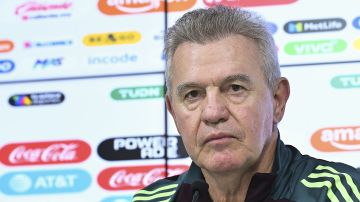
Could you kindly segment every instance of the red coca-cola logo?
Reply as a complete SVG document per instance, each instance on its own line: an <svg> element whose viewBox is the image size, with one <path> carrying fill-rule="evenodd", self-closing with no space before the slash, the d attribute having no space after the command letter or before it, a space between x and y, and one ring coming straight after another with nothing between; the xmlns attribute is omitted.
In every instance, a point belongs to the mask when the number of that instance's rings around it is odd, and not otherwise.
<svg viewBox="0 0 360 202"><path fill-rule="evenodd" d="M108 168L102 171L98 176L98 182L101 187L107 190L138 190L160 179L165 178L165 165L153 165L151 166L144 166L122 167L114 167ZM168 176L172 176L181 174L188 170L189 166L185 165L172 165L168 167Z"/></svg>
<svg viewBox="0 0 360 202"><path fill-rule="evenodd" d="M21 143L9 144L3 147L0 151L1 155L0 157L0 161L6 165L12 166L25 165L53 164L71 163L75 163L80 162L86 160L90 156L91 150L90 146L86 142L79 140L68 140L64 141L55 141L43 142L25 143Z"/></svg>

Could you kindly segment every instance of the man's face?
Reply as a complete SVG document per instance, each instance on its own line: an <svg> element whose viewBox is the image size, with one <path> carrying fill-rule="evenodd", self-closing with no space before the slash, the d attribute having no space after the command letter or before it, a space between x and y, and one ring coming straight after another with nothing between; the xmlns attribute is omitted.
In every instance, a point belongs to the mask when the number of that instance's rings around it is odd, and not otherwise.
<svg viewBox="0 0 360 202"><path fill-rule="evenodd" d="M204 45L186 42L182 44L177 48L173 58L172 69L173 76L171 94L167 99L168 108L174 119L177 129L181 135L187 151L194 162L203 169L212 172L221 172L239 169L247 169L255 164L261 157L264 148L273 136L274 112L274 96L267 84L261 68L262 63L260 53L254 41L240 35L232 35L221 40L207 43Z"/></svg>

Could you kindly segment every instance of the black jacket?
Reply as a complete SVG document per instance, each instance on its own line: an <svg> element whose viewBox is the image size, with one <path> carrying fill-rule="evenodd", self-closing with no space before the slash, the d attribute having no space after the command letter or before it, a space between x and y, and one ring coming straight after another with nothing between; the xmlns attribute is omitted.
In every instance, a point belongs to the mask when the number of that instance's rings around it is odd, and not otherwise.
<svg viewBox="0 0 360 202"><path fill-rule="evenodd" d="M348 165L342 163L332 162L314 158L307 155L302 155L294 146L286 145L279 138L277 142L276 155L272 173L257 173L252 177L246 197L245 202L295 201L300 202L360 202L360 172ZM188 171L180 175L159 180L137 192L133 198L133 202L167 202L186 201L190 202L194 200L198 202L205 202L212 201L207 190L206 184L200 168L196 164L192 163ZM194 182L201 180L200 182Z"/></svg>

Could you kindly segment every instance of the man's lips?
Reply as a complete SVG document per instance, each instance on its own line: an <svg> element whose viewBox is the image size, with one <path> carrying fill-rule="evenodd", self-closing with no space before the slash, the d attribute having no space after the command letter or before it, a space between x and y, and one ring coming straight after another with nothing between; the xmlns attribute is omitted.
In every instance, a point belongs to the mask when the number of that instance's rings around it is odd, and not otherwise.
<svg viewBox="0 0 360 202"><path fill-rule="evenodd" d="M223 133L219 133L215 134L211 134L205 139L204 144L206 144L211 142L215 142L229 139L233 139L236 138L232 135Z"/></svg>

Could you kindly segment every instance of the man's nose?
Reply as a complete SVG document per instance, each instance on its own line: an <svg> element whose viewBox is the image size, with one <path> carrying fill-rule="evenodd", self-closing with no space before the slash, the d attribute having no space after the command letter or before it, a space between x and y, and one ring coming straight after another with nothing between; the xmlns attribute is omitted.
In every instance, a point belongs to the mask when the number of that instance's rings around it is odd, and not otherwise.
<svg viewBox="0 0 360 202"><path fill-rule="evenodd" d="M209 125L214 124L216 124L227 121L229 117L229 111L227 110L226 101L221 92L217 91L210 91L212 92L207 92L206 98L204 101L204 105L203 105L201 117L202 121Z"/></svg>

